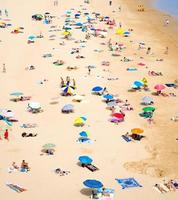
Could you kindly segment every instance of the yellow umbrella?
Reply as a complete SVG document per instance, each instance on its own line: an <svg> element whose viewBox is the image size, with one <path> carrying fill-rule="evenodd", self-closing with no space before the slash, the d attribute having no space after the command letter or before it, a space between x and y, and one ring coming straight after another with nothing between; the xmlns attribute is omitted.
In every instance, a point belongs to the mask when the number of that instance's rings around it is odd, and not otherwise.
<svg viewBox="0 0 178 200"><path fill-rule="evenodd" d="M80 117L74 120L74 125L76 126L80 126L84 125L84 120Z"/></svg>
<svg viewBox="0 0 178 200"><path fill-rule="evenodd" d="M121 28L117 28L116 30L116 34L120 35L124 34L124 30Z"/></svg>
<svg viewBox="0 0 178 200"><path fill-rule="evenodd" d="M148 84L148 82L146 78L143 78L142 81L146 87Z"/></svg>
<svg viewBox="0 0 178 200"><path fill-rule="evenodd" d="M131 132L134 134L140 134L144 132L145 131L139 128L134 128L130 130L132 131Z"/></svg>
<svg viewBox="0 0 178 200"><path fill-rule="evenodd" d="M66 31L62 33L64 34L62 35L66 36L70 34L70 32L68 31Z"/></svg>

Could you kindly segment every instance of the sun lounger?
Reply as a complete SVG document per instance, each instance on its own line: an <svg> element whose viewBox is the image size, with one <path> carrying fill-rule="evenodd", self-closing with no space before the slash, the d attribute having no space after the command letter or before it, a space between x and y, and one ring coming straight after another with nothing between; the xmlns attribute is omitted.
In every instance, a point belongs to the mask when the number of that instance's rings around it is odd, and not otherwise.
<svg viewBox="0 0 178 200"><path fill-rule="evenodd" d="M23 124L22 123L21 128L33 128L37 127L37 124L32 124L28 123L27 124Z"/></svg>
<svg viewBox="0 0 178 200"><path fill-rule="evenodd" d="M87 164L83 166L85 167L91 171L93 172L98 170L100 169L95 166L91 164Z"/></svg>
<svg viewBox="0 0 178 200"><path fill-rule="evenodd" d="M19 193L26 191L27 190L17 185L10 183L6 183L7 186L11 189Z"/></svg>
<svg viewBox="0 0 178 200"><path fill-rule="evenodd" d="M129 136L122 135L121 137L127 142L131 142L133 140L128 137Z"/></svg>

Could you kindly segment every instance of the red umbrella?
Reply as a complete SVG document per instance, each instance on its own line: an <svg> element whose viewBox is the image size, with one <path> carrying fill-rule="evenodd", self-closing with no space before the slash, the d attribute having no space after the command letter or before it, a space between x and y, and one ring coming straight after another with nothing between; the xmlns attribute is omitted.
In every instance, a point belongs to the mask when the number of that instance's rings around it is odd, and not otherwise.
<svg viewBox="0 0 178 200"><path fill-rule="evenodd" d="M154 89L158 90L156 91L160 91L164 89L165 89L165 85L161 84L156 84L158 85L155 85Z"/></svg>
<svg viewBox="0 0 178 200"><path fill-rule="evenodd" d="M120 113L114 113L111 115L119 119L122 119L126 116L124 114Z"/></svg>

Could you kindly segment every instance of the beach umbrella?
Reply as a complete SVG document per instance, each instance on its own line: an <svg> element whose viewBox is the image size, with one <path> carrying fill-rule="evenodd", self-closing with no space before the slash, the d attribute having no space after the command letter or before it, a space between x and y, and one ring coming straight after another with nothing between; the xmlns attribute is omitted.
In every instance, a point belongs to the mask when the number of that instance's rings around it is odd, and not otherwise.
<svg viewBox="0 0 178 200"><path fill-rule="evenodd" d="M71 33L69 31L65 31L62 33L64 36L67 36Z"/></svg>
<svg viewBox="0 0 178 200"><path fill-rule="evenodd" d="M56 145L52 143L48 143L42 146L44 147L42 148L47 149L51 149L55 147L56 147Z"/></svg>
<svg viewBox="0 0 178 200"><path fill-rule="evenodd" d="M62 87L62 91L65 93L72 94L74 91L74 87L69 85L68 85L64 87Z"/></svg>
<svg viewBox="0 0 178 200"><path fill-rule="evenodd" d="M34 40L36 37L37 36L31 35L28 37L28 40Z"/></svg>
<svg viewBox="0 0 178 200"><path fill-rule="evenodd" d="M80 26L84 25L80 22L79 22L74 25L78 26Z"/></svg>
<svg viewBox="0 0 178 200"><path fill-rule="evenodd" d="M77 126L83 126L86 120L84 119L86 118L79 117L74 120L74 125Z"/></svg>
<svg viewBox="0 0 178 200"><path fill-rule="evenodd" d="M90 135L85 131L83 131L78 134L82 137L88 137Z"/></svg>
<svg viewBox="0 0 178 200"><path fill-rule="evenodd" d="M153 101L152 97L146 96L144 97L143 97L142 101L144 102L142 103L149 104L152 102L153 102Z"/></svg>
<svg viewBox="0 0 178 200"><path fill-rule="evenodd" d="M131 132L134 134L140 134L144 132L144 130L139 128L135 128L131 129Z"/></svg>
<svg viewBox="0 0 178 200"><path fill-rule="evenodd" d="M6 129L11 130L12 122L8 122L7 120L0 120L0 132L2 132L6 130Z"/></svg>
<svg viewBox="0 0 178 200"><path fill-rule="evenodd" d="M5 28L6 27L6 23L2 22L0 22L0 28Z"/></svg>
<svg viewBox="0 0 178 200"><path fill-rule="evenodd" d="M113 113L112 116L119 119L124 119L125 115L124 117L124 114L120 113Z"/></svg>
<svg viewBox="0 0 178 200"><path fill-rule="evenodd" d="M36 102L31 102L28 104L28 108L29 107L33 109L37 109L41 108L41 107L40 103Z"/></svg>
<svg viewBox="0 0 178 200"><path fill-rule="evenodd" d="M21 92L14 92L9 95L13 96L22 96L24 94Z"/></svg>
<svg viewBox="0 0 178 200"><path fill-rule="evenodd" d="M127 31L122 34L126 35L129 35L131 33Z"/></svg>
<svg viewBox="0 0 178 200"><path fill-rule="evenodd" d="M100 181L92 179L88 179L84 181L83 184L87 187L94 189L102 188L103 186L103 185Z"/></svg>
<svg viewBox="0 0 178 200"><path fill-rule="evenodd" d="M153 107L144 107L143 110L145 112L154 112L155 110L155 108Z"/></svg>
<svg viewBox="0 0 178 200"><path fill-rule="evenodd" d="M139 88L140 87L144 85L142 81L136 80L138 81L134 81L133 85L134 85Z"/></svg>
<svg viewBox="0 0 178 200"><path fill-rule="evenodd" d="M161 84L156 84L158 85L155 85L154 89L157 89L155 90L160 91L166 88L165 85Z"/></svg>
<svg viewBox="0 0 178 200"><path fill-rule="evenodd" d="M116 34L120 35L124 34L124 30L122 28L118 28L117 30L116 28Z"/></svg>
<svg viewBox="0 0 178 200"><path fill-rule="evenodd" d="M95 86L97 87L92 88L92 92L100 92L104 89L103 88L99 86Z"/></svg>
<svg viewBox="0 0 178 200"><path fill-rule="evenodd" d="M145 85L149 84L148 83L148 80L145 78L143 78L142 81L144 84Z"/></svg>
<svg viewBox="0 0 178 200"><path fill-rule="evenodd" d="M79 160L82 164L91 164L93 160L89 157L87 156L81 156L80 155Z"/></svg>
<svg viewBox="0 0 178 200"><path fill-rule="evenodd" d="M64 105L64 107L62 109L63 112L72 111L74 108L75 107L71 104L68 104Z"/></svg>
<svg viewBox="0 0 178 200"><path fill-rule="evenodd" d="M1 109L0 111L0 115L2 115L4 117L9 118L14 117L14 113L12 111L5 109Z"/></svg>
<svg viewBox="0 0 178 200"><path fill-rule="evenodd" d="M119 105L115 102L117 101L111 101L107 103L108 108L109 107L113 107Z"/></svg>
<svg viewBox="0 0 178 200"><path fill-rule="evenodd" d="M109 94L107 94L102 97L107 100L112 100L114 98L113 95Z"/></svg>

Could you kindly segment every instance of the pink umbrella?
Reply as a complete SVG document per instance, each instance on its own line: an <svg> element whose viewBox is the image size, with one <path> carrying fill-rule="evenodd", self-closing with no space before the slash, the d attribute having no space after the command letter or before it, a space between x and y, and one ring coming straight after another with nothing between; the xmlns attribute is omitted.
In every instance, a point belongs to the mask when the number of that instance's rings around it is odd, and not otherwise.
<svg viewBox="0 0 178 200"><path fill-rule="evenodd" d="M145 64L143 63L138 63L139 66L145 66Z"/></svg>
<svg viewBox="0 0 178 200"><path fill-rule="evenodd" d="M164 89L165 89L165 85L161 84L156 84L158 85L155 85L154 89L158 90L156 91L160 91Z"/></svg>

